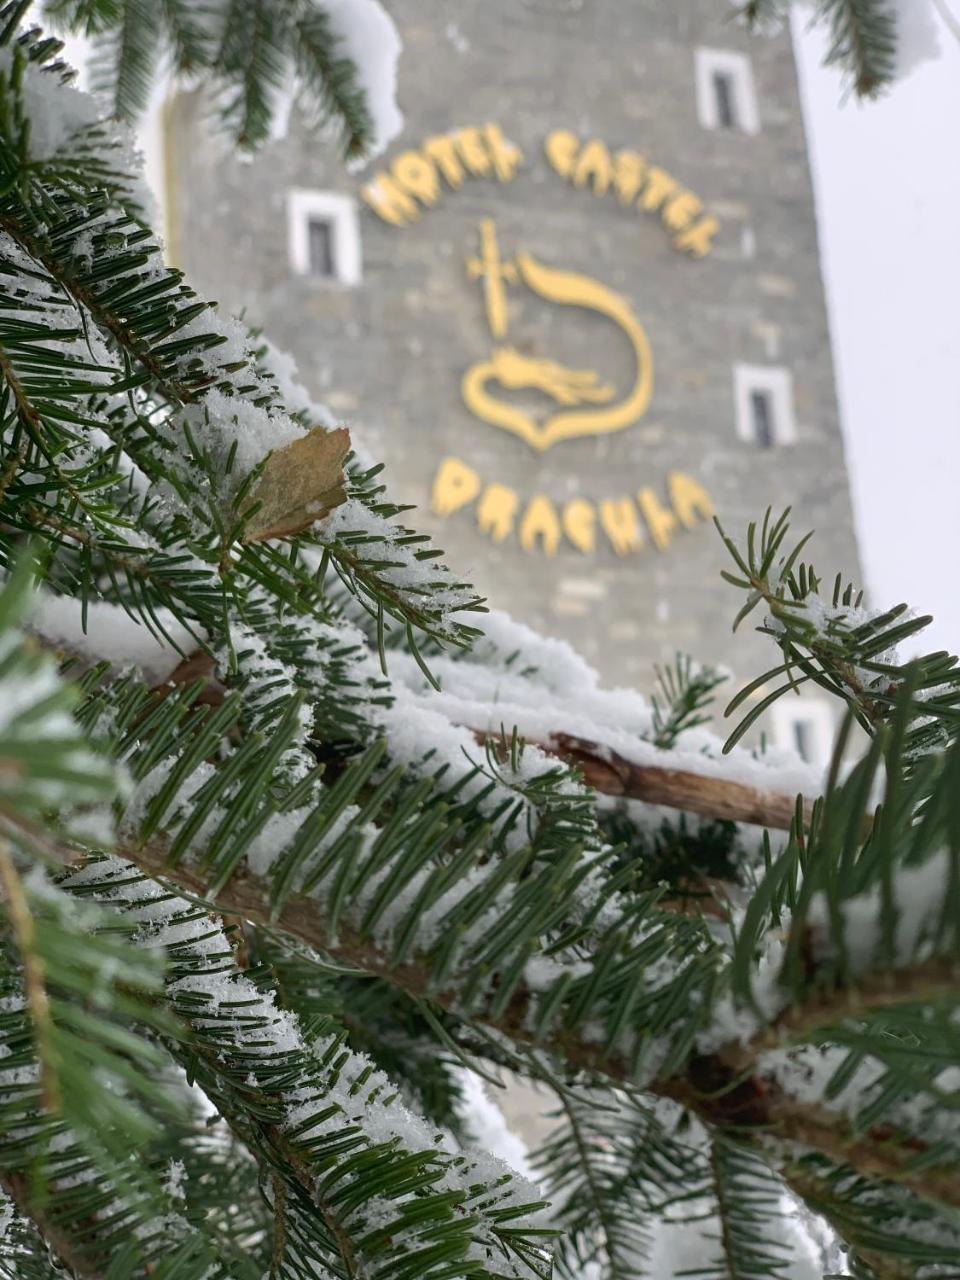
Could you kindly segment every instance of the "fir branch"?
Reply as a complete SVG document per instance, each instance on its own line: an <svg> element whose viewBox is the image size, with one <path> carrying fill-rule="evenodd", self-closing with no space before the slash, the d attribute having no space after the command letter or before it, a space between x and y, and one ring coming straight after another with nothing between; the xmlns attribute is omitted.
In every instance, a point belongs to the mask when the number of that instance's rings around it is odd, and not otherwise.
<svg viewBox="0 0 960 1280"><path fill-rule="evenodd" d="M295 63L306 84L310 85L316 98L323 103L326 115L339 120L343 135L345 157L354 159L364 156L373 140L374 126L364 95L357 82L357 69L350 59L340 55L327 15L308 0L301 2L296 7L292 25Z"/></svg>
<svg viewBox="0 0 960 1280"><path fill-rule="evenodd" d="M89 862L61 883L65 892L112 906L127 917L152 923L152 948L166 944L174 971L167 995L178 1017L193 1025L195 1035L186 1050L176 1041L170 1045L241 1140L285 1183L287 1263L299 1259L296 1233L290 1230L290 1215L296 1212L306 1228L305 1208L323 1223L325 1235L314 1237L357 1280L375 1264L424 1277L447 1277L450 1264L458 1259L465 1280L482 1280L488 1273L468 1252L471 1240L482 1249L487 1232L508 1259L514 1235L518 1243L529 1237L534 1255L541 1231L515 1221L522 1216L503 1186L484 1187L483 1177L472 1178L469 1161L436 1148L410 1149L411 1119L400 1111L408 1132L388 1137L391 1112L384 1081L375 1078L367 1062L352 1060L339 1029L326 1018L306 1036L297 1034L297 1023L277 1004L269 974L263 970L244 973L236 967L227 936L199 910L135 873L131 866L115 860ZM352 1112L369 1112L381 1137L374 1140ZM538 1274L534 1266L504 1273L518 1278ZM208 995L203 987L215 986L220 995Z"/></svg>
<svg viewBox="0 0 960 1280"><path fill-rule="evenodd" d="M721 1137L714 1136L710 1143L709 1170L709 1187L717 1209L719 1257L713 1267L706 1267L701 1274L711 1280L764 1280L781 1275L790 1262L787 1245L782 1238L779 1208L783 1193L780 1182L755 1154Z"/></svg>
<svg viewBox="0 0 960 1280"><path fill-rule="evenodd" d="M189 0L125 0L46 0L46 13L64 29L100 37L95 60L97 86L110 90L117 117L132 121L144 110L155 80L161 51L169 53L174 72L219 87L228 97L220 116L241 146L255 148L267 139L277 111L279 91L289 76L295 80L290 89L319 105L323 119L333 119L343 132L346 156L361 157L373 141L373 123L355 63L340 52L328 15L312 0L217 0L217 5L201 5Z"/></svg>
<svg viewBox="0 0 960 1280"><path fill-rule="evenodd" d="M194 294L182 287L182 273L172 268L161 268L161 278L170 307L167 323L156 337L139 332L133 319L114 304L103 300L105 296L116 297L117 276L128 291L142 283L142 277L122 276L123 269L137 266L160 251L155 245L149 255L139 248L135 258L117 257L116 275L104 279L102 270L96 272L96 282L90 279L91 266L84 270L75 259L67 259L49 249L40 237L27 230L14 214L0 209L0 225L22 249L41 265L80 309L84 310L140 365L154 392L174 404L192 403L217 380L216 373L206 369L189 377L181 376L176 366L162 354L162 346L176 328L174 307L189 303L192 313ZM121 218L115 226L114 233L121 236L138 230L128 221L125 229ZM76 213L69 209L65 211L67 221ZM94 206L93 217L102 212Z"/></svg>
<svg viewBox="0 0 960 1280"><path fill-rule="evenodd" d="M896 1010L899 1006L919 1004L931 1008L960 1001L960 958L942 956L883 973L863 976L850 984L835 988L814 989L799 1003L788 1006L759 1034L751 1039L739 1055L732 1047L725 1055L731 1063L739 1059L746 1065L766 1051L815 1038L817 1032L845 1023L860 1021L877 1012Z"/></svg>
<svg viewBox="0 0 960 1280"><path fill-rule="evenodd" d="M726 675L709 667L695 666L689 656L678 654L672 667L656 668L659 696L655 693L652 698L654 729L653 743L661 750L673 749L680 734L709 722L711 717L702 713L714 701L714 690L727 679Z"/></svg>
<svg viewBox="0 0 960 1280"><path fill-rule="evenodd" d="M875 98L892 83L895 73L895 59L898 32L895 14L885 0L816 0L810 22L826 26L830 43L825 65L837 65L859 98ZM737 12L750 30L762 33L779 26L787 18L790 0L741 0Z"/></svg>
<svg viewBox="0 0 960 1280"><path fill-rule="evenodd" d="M131 122L146 108L153 83L160 44L162 7L154 0L123 0L118 28L108 38L97 41L91 61L91 75L94 88L108 95L112 103L114 116Z"/></svg>
<svg viewBox="0 0 960 1280"><path fill-rule="evenodd" d="M955 1214L942 1213L935 1203L910 1195L891 1183L875 1182L861 1176L843 1164L832 1164L819 1157L803 1156L789 1163L783 1170L784 1181L793 1193L830 1224L858 1262L865 1265L877 1280L916 1280L944 1269L947 1276L953 1275L960 1244Z"/></svg>
<svg viewBox="0 0 960 1280"><path fill-rule="evenodd" d="M55 1044L55 1035L46 985L44 964L36 949L35 923L19 875L15 867L8 842L0 835L0 882L23 971L25 996L29 1007L37 1041L37 1048L41 1071L41 1102L48 1111L56 1113L61 1106L58 1060Z"/></svg>
<svg viewBox="0 0 960 1280"><path fill-rule="evenodd" d="M808 534L788 549L789 509L774 520L769 508L760 526L751 522L742 546L716 525L736 567L736 572L722 571L723 578L746 593L746 599L735 620L734 629L760 605L769 610L758 630L774 639L785 661L743 687L724 712L730 715L760 691L764 691L728 738L725 750L730 750L775 700L810 682L841 699L868 734L875 735L894 718L908 682L911 688L906 749L915 757L947 745L960 729L960 668L955 657L939 651L905 664L897 656L897 646L919 635L931 618L911 616L906 605L868 612L862 608L862 595L837 576L831 593L821 594L821 580L812 566L799 558L812 534ZM770 693L765 688L782 680Z"/></svg>
<svg viewBox="0 0 960 1280"><path fill-rule="evenodd" d="M738 10L739 15L750 29L762 29L764 24L782 21L786 14L789 0L745 0L740 6Z"/></svg>
<svg viewBox="0 0 960 1280"><path fill-rule="evenodd" d="M874 0L820 0L823 19L829 26L831 43L826 63L839 65L849 76L854 90L859 97L874 98L889 85L894 76L896 43L896 18L885 5Z"/></svg>
<svg viewBox="0 0 960 1280"><path fill-rule="evenodd" d="M219 50L213 64L213 69L223 77L225 84L236 87L223 111L224 119L231 125L241 146L253 149L267 137L273 113L271 98L282 82L288 15L270 0L230 0L223 23Z"/></svg>
<svg viewBox="0 0 960 1280"><path fill-rule="evenodd" d="M553 1202L555 1219L563 1228L559 1263L560 1275L578 1278L591 1264L602 1267L602 1274L618 1280L636 1280L646 1275L657 1200L666 1201L671 1178L682 1183L685 1171L680 1168L686 1153L664 1133L652 1111L644 1109L636 1099L609 1091L596 1091L580 1096L558 1092L557 1125L531 1159Z"/></svg>
<svg viewBox="0 0 960 1280"><path fill-rule="evenodd" d="M713 1128L736 1131L742 1138L751 1132L807 1145L867 1173L899 1181L921 1194L960 1208L960 1172L953 1166L932 1166L918 1159L917 1145L911 1138L899 1145L895 1135L859 1136L843 1118L818 1105L797 1102L771 1082L749 1074L738 1042L707 1056L691 1058L682 1074L639 1083L644 1091L682 1104ZM377 976L412 995L457 1013L462 1011L461 991L437 986L426 964L411 961L396 964L342 920L333 939L314 903L296 896L288 898L279 912L271 909L269 887L256 877L239 871L214 899L217 908L257 924L279 928L351 968ZM580 1070L601 1075L613 1083L629 1084L636 1079L632 1062L621 1053L565 1031L538 1037L528 1027L533 994L520 988L506 1008L495 1017L473 1008L469 1016L516 1042L544 1051ZM189 895L209 901L206 879L183 863L171 870L162 849L126 849L123 854L152 876L169 879Z"/></svg>
<svg viewBox="0 0 960 1280"><path fill-rule="evenodd" d="M67 1267L75 1280L102 1280L100 1268L91 1264L68 1231L50 1217L45 1202L46 1197L29 1174L4 1170L0 1174L0 1186L22 1216L33 1224L41 1241L40 1248L55 1254L55 1261L51 1259L50 1277L59 1276L61 1266ZM19 1268L24 1264L18 1259L18 1270L15 1274L16 1280L20 1280Z"/></svg>

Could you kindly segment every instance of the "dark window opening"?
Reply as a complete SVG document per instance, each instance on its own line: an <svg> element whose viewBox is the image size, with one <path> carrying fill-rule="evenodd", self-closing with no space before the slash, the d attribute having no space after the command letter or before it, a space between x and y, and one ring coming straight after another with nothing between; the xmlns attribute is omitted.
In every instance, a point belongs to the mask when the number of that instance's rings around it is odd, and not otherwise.
<svg viewBox="0 0 960 1280"><path fill-rule="evenodd" d="M313 217L308 220L308 262L311 275L329 278L335 276L334 259L334 230L331 220Z"/></svg>
<svg viewBox="0 0 960 1280"><path fill-rule="evenodd" d="M733 78L728 72L714 72L712 79L717 111L717 123L720 128L732 129L737 126L734 98L734 87Z"/></svg>
<svg viewBox="0 0 960 1280"><path fill-rule="evenodd" d="M793 720L793 728L794 746L801 759L808 763L812 763L812 754L811 727L809 722L801 720Z"/></svg>
<svg viewBox="0 0 960 1280"><path fill-rule="evenodd" d="M760 389L755 389L750 392L750 405L753 433L755 441L760 447L771 448L775 442L773 420L773 408L771 395L769 391Z"/></svg>

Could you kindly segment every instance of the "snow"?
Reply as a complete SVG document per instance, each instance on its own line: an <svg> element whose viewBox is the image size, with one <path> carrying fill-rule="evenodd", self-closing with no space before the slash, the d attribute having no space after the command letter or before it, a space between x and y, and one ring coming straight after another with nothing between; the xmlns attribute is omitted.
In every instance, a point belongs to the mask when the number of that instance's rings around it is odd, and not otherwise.
<svg viewBox="0 0 960 1280"><path fill-rule="evenodd" d="M537 1180L529 1162L526 1147L522 1140L510 1130L499 1107L488 1095L483 1079L475 1072L466 1068L461 1068L455 1073L462 1092L462 1099L458 1107L464 1126L476 1145L502 1161L514 1172L532 1184Z"/></svg>
<svg viewBox="0 0 960 1280"><path fill-rule="evenodd" d="M940 52L939 33L932 0L888 0L888 4L896 18L897 42L897 78L905 78L925 62L936 59Z"/></svg>
<svg viewBox="0 0 960 1280"><path fill-rule="evenodd" d="M418 558L416 551L421 544L405 544L400 541L406 531L356 498L351 498L336 508L315 532L321 545L330 545L338 541L344 545L358 548L365 559L375 559L378 564L377 572L381 579L412 598L411 603L442 609L446 614L465 607L475 598L472 590L458 583L449 570L434 558Z"/></svg>
<svg viewBox="0 0 960 1280"><path fill-rule="evenodd" d="M339 52L350 58L356 66L358 81L365 94L367 107L373 121L373 136L363 163L381 153L403 129L404 119L396 100L398 63L402 47L402 42L395 23L379 0L324 0L323 9L340 44Z"/></svg>
<svg viewBox="0 0 960 1280"><path fill-rule="evenodd" d="M107 658L119 669L138 668L152 685L160 683L175 669L183 657L197 647L197 641L169 610L159 607L153 610L153 616L161 633L155 634L120 606L104 601L89 600L85 628L79 599L41 591L27 622L31 630L52 646L77 656L92 665Z"/></svg>
<svg viewBox="0 0 960 1280"><path fill-rule="evenodd" d="M267 340L261 339L265 351L260 360L276 383L285 407L291 413L303 414L311 425L321 425L328 428L335 428L339 424L332 412L324 405L313 400L302 384L294 357Z"/></svg>
<svg viewBox="0 0 960 1280"><path fill-rule="evenodd" d="M162 1187L171 1199L186 1201L184 1188L186 1181L186 1170L182 1161L172 1159L168 1162L167 1175Z"/></svg>
<svg viewBox="0 0 960 1280"><path fill-rule="evenodd" d="M183 412L194 440L199 448L207 452L226 478L227 460L235 446L231 475L234 488L272 451L290 444L306 435L306 429L287 415L274 412L241 397L225 394L217 388L210 388L199 404L186 407Z"/></svg>
<svg viewBox="0 0 960 1280"><path fill-rule="evenodd" d="M896 967L928 958L929 943L943 910L951 875L951 855L944 852L915 867L900 867L895 871L892 888L895 923L893 937L893 962ZM878 959L887 960L881 952L883 940L881 886L876 886L868 892L849 899L841 905L843 921L843 943L852 972L861 973L871 971ZM831 919L825 895L820 894L811 903L809 919L814 956L819 958L834 954L835 943L831 935Z"/></svg>
<svg viewBox="0 0 960 1280"><path fill-rule="evenodd" d="M783 794L817 796L822 788L822 772L790 753L771 751L759 758L740 747L723 756L721 739L705 726L683 732L672 750L660 750L652 743L653 721L651 705L633 689L600 689L598 676L562 642L544 640L512 623L518 632L527 631L532 639L513 664L490 662L482 644L469 657L431 657L430 668L442 688L437 692L424 678L414 659L404 653L390 653L390 674L410 691L410 706L434 713L449 722L485 734L511 733L514 726L527 741L548 745L562 734L604 747L634 765L683 771ZM513 634L504 629L502 615L497 615L487 638ZM544 664L530 672L531 660ZM486 629L485 616L477 624Z"/></svg>
<svg viewBox="0 0 960 1280"><path fill-rule="evenodd" d="M234 965L231 945L218 920L145 877L118 857L88 865L70 876L69 887L97 888L96 897L121 909L128 920L140 923L139 941L146 947L166 949L175 965L166 989L176 1009L180 993L207 996L205 1004L183 1003L179 1011L203 1033L216 1031L218 1054L227 1072L235 1072L242 1062L252 1085L275 1094L278 1059L285 1060L282 1128L299 1138L309 1133L316 1142L326 1129L331 1139L345 1127L356 1126L372 1146L398 1140L405 1151L432 1151L443 1172L437 1190L461 1190L478 1218L474 1249L492 1241L492 1229L483 1208L537 1202L538 1192L524 1179L514 1176L499 1157L473 1150L450 1157L434 1127L411 1112L399 1101L392 1083L365 1055L342 1048L333 1060L328 1059L337 1037L305 1038L295 1015L277 1006L272 991L253 982ZM348 1213L354 1231L396 1221L399 1199L373 1194ZM170 1167L166 1184L173 1199L181 1190L182 1172ZM513 1271L498 1272L494 1261L492 1274L514 1275Z"/></svg>
<svg viewBox="0 0 960 1280"><path fill-rule="evenodd" d="M68 84L63 83L58 73L41 71L28 63L23 77L23 96L25 112L30 121L30 155L35 160L48 160L53 158L78 130L93 123L99 118L100 110L95 100ZM8 48L0 50L0 71L8 74L13 62L12 51Z"/></svg>

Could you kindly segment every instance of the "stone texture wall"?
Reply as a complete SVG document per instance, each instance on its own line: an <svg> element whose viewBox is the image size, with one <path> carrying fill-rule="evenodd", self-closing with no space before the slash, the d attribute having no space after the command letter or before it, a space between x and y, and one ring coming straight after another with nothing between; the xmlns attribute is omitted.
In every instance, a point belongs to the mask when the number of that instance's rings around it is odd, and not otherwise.
<svg viewBox="0 0 960 1280"><path fill-rule="evenodd" d="M650 688L653 666L680 649L753 675L772 652L759 636L730 634L738 594L719 579L726 558L710 522L674 531L669 546L617 556L602 533L588 555L563 539L556 555L522 550L515 531L498 545L478 530L474 503L442 519L430 511L431 484L441 459L456 456L483 480L511 487L523 507L538 493L559 509L576 495L594 504L649 488L666 504L668 473L682 471L707 489L725 526L738 533L767 507L793 506L798 532L814 527L816 563L859 579L821 279L811 183L790 38L750 39L733 22L726 0L389 0L404 41L399 94L406 121L403 136L361 174L346 173L334 140L307 129L294 112L288 135L246 163L226 154L204 125L206 106L193 95L180 96L168 108L168 202L172 254L200 288L246 316L296 357L304 382L385 461L391 494L419 506L412 522L436 534L450 561L500 606L549 633L564 635L612 681ZM649 409L638 422L616 433L566 440L542 452L470 413L461 398L461 376L495 346L484 309L481 282L467 275L483 219L493 219L504 260L523 248L544 264L587 275L626 297L652 344L656 377ZM512 181L467 177L456 192L442 183L438 202L410 226L391 226L358 200L364 282L352 290L293 273L288 258L287 197L292 188L351 193L427 137L494 120L524 156ZM624 209L615 195L577 189L550 169L543 141L556 128L640 152L700 197L721 225L711 252L701 260L677 250L659 215ZM527 356L594 370L622 392L634 374L630 346L609 320L578 307L553 305L528 290L509 285L509 343ZM710 131L698 124L693 58L700 46L744 52L751 60L759 104L760 132ZM736 438L732 368L737 363L788 368L793 375L797 438L791 446L764 450ZM522 391L515 402L543 407L544 399Z"/></svg>

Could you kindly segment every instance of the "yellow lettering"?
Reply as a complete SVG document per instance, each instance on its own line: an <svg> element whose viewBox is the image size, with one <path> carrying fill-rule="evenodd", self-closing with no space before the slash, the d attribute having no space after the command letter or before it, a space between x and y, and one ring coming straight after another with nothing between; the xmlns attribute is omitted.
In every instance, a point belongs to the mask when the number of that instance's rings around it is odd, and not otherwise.
<svg viewBox="0 0 960 1280"><path fill-rule="evenodd" d="M493 123L487 123L484 128L487 146L493 161L494 170L499 181L504 182L511 180L523 158L519 147L504 138L499 126Z"/></svg>
<svg viewBox="0 0 960 1280"><path fill-rule="evenodd" d="M447 135L437 135L426 140L423 144L423 151L435 162L446 181L454 188L459 188L464 178L464 170L459 160L453 138Z"/></svg>
<svg viewBox="0 0 960 1280"><path fill-rule="evenodd" d="M579 550L585 553L593 552L595 545L595 513L593 505L585 499L575 497L565 505L562 515L563 529L571 543Z"/></svg>
<svg viewBox="0 0 960 1280"><path fill-rule="evenodd" d="M670 229L676 231L682 231L689 227L695 218L702 210L702 201L690 191L682 191L669 200L663 211L662 218L665 225Z"/></svg>
<svg viewBox="0 0 960 1280"><path fill-rule="evenodd" d="M416 221L419 217L419 211L414 201L385 173L379 172L371 182L362 188L361 195L365 202L384 220L394 225L403 226L406 221Z"/></svg>
<svg viewBox="0 0 960 1280"><path fill-rule="evenodd" d="M679 520L684 527L691 529L696 526L698 516L706 521L714 516L714 508L708 492L698 483L685 474L678 472L671 472L668 476L668 488L674 509Z"/></svg>
<svg viewBox="0 0 960 1280"><path fill-rule="evenodd" d="M456 458L448 457L440 464L434 481L432 493L432 510L440 516L446 516L473 500L481 488L480 478L474 470Z"/></svg>
<svg viewBox="0 0 960 1280"><path fill-rule="evenodd" d="M569 178L573 169L574 162L579 146L579 142L575 135L568 130L558 129L552 131L547 137L544 145L547 158L552 168L564 178Z"/></svg>
<svg viewBox="0 0 960 1280"><path fill-rule="evenodd" d="M543 495L536 495L530 502L522 519L519 530L519 537L522 548L527 551L535 551L537 538L541 537L544 552L549 556L555 555L559 544L561 533L560 524L552 502Z"/></svg>
<svg viewBox="0 0 960 1280"><path fill-rule="evenodd" d="M633 503L627 498L602 500L600 504L600 522L610 541L616 554L621 555L640 550L643 545L643 538Z"/></svg>
<svg viewBox="0 0 960 1280"><path fill-rule="evenodd" d="M436 203L439 193L439 183L435 166L430 159L419 152L410 150L402 153L392 163L392 173L397 182L408 192L418 197L424 205L432 206Z"/></svg>
<svg viewBox="0 0 960 1280"><path fill-rule="evenodd" d="M668 172L661 168L655 167L648 170L645 186L640 198L640 203L643 209L649 212L658 209L667 197L676 190L678 183Z"/></svg>
<svg viewBox="0 0 960 1280"><path fill-rule="evenodd" d="M713 236L720 230L720 224L714 217L706 216L693 226L675 237L673 242L676 248L690 252L696 257L702 257L709 253L713 246Z"/></svg>
<svg viewBox="0 0 960 1280"><path fill-rule="evenodd" d="M489 534L495 542L501 542L512 532L514 518L518 504L518 497L514 491L499 483L493 483L486 488L477 506L477 520L480 531L485 534Z"/></svg>
<svg viewBox="0 0 960 1280"><path fill-rule="evenodd" d="M613 162L613 182L621 204L628 206L632 203L640 190L647 168L646 162L640 154L632 150L626 149L617 152Z"/></svg>
<svg viewBox="0 0 960 1280"><path fill-rule="evenodd" d="M489 154L485 145L483 136L479 128L473 126L469 126L459 130L455 135L455 141L462 159L470 173L476 176L489 176L491 169L491 163Z"/></svg>
<svg viewBox="0 0 960 1280"><path fill-rule="evenodd" d="M600 196L606 194L611 180L611 168L609 152L602 141L594 139L587 143L580 153L573 171L573 183L578 187L584 186L591 178L594 194Z"/></svg>
<svg viewBox="0 0 960 1280"><path fill-rule="evenodd" d="M660 550L666 550L677 527L677 521L672 512L661 504L651 488L643 488L638 495L638 502L648 527L654 545Z"/></svg>

